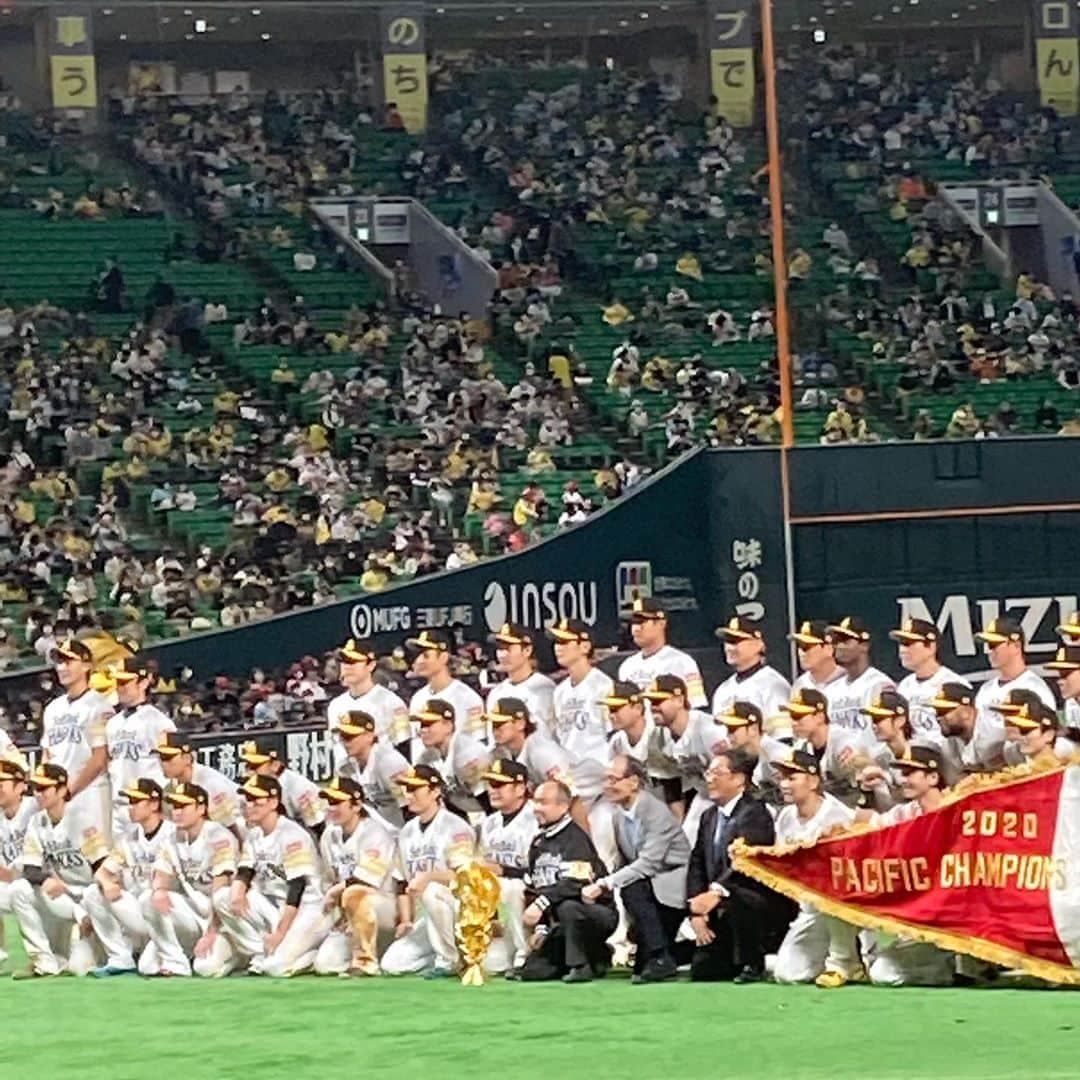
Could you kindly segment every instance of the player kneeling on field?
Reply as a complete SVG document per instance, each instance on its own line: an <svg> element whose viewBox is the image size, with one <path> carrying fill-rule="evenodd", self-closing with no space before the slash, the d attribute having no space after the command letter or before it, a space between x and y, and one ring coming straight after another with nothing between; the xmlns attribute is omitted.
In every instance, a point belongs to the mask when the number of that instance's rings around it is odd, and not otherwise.
<svg viewBox="0 0 1080 1080"><path fill-rule="evenodd" d="M70 807L67 771L62 766L49 763L39 765L29 780L40 807L28 826L22 857L22 876L11 883L10 896L30 966L13 974L13 978L20 979L59 974L63 971L84 976L95 964L95 953L87 919L80 902L85 891L93 882L93 876L108 854L107 838L97 819L79 807Z"/></svg>
<svg viewBox="0 0 1080 1080"><path fill-rule="evenodd" d="M283 978L302 973L312 966L318 949L329 928L329 918L323 910L317 853L310 832L283 815L281 786L275 777L264 775L252 775L240 789L246 800L245 814L248 830L241 850L236 877L229 888L214 893L213 902L222 932L236 953L238 964L246 965L251 973Z"/></svg>
<svg viewBox="0 0 1080 1080"><path fill-rule="evenodd" d="M151 943L143 912L150 890L154 864L162 847L173 838L174 828L162 815L162 791L155 781L143 777L119 793L126 802L126 815L132 827L95 873L95 882L86 891L83 902L96 935L107 956L106 964L92 972L98 977L126 974L136 971L135 954L139 954L138 971L145 975L156 974L159 968L157 951Z"/></svg>
<svg viewBox="0 0 1080 1080"><path fill-rule="evenodd" d="M153 867L152 889L142 908L151 941L157 952L159 976L190 976L193 971L202 977L225 976L235 967L230 943L220 932L211 899L217 891L227 891L237 868L238 843L230 829L209 819L209 794L202 786L181 782L167 789L163 797L170 809L175 832L159 852Z"/></svg>
<svg viewBox="0 0 1080 1080"><path fill-rule="evenodd" d="M0 946L6 945L3 934L3 915L12 914L11 889L13 883L19 879L24 840L32 818L39 812L37 801L28 793L26 767L21 761L0 757ZM0 947L0 964L8 959L8 955L4 948Z"/></svg>
<svg viewBox="0 0 1080 1080"><path fill-rule="evenodd" d="M328 824L321 836L320 851L332 882L325 895L324 908L328 914L341 911L342 924L328 935L319 948L314 965L317 974L372 976L379 974L378 958L392 936L395 925L395 890L392 877L395 837L379 820L367 815L362 786L353 779L337 776L321 791L322 797L329 805Z"/></svg>

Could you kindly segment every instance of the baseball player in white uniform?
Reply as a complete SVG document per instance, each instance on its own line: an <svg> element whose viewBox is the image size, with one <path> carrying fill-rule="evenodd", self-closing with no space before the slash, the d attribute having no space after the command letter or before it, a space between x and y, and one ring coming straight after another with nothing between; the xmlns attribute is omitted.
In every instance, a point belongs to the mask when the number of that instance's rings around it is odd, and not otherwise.
<svg viewBox="0 0 1080 1080"><path fill-rule="evenodd" d="M234 960L230 943L219 931L212 903L214 893L227 891L236 872L239 847L235 835L222 825L209 819L209 793L197 784L178 783L165 790L164 799L170 810L175 831L159 851L153 869L151 893L143 907L149 937L157 952L158 975L220 977L234 970Z"/></svg>
<svg viewBox="0 0 1080 1080"><path fill-rule="evenodd" d="M379 975L378 959L393 936L396 908L393 869L396 847L394 834L381 822L366 813L363 790L357 781L336 775L321 791L328 804L328 824L320 839L320 853L329 878L323 908L338 921L320 946L313 965L316 973L364 977Z"/></svg>
<svg viewBox="0 0 1080 1080"><path fill-rule="evenodd" d="M217 770L195 761L192 747L181 733L171 732L164 735L156 750L165 779L171 783L194 784L207 792L209 801L208 813L209 819L230 829L239 841L244 832L236 783Z"/></svg>
<svg viewBox="0 0 1080 1080"><path fill-rule="evenodd" d="M491 724L496 746L496 756L516 761L525 766L529 781L535 788L547 780L559 780L573 792L573 782L569 757L564 748L536 728L525 701L510 697L503 697L486 716Z"/></svg>
<svg viewBox="0 0 1080 1080"><path fill-rule="evenodd" d="M990 663L996 674L979 685L974 704L981 718L1002 730L1001 716L994 710L1012 689L1023 689L1035 693L1043 703L1052 709L1056 708L1056 702L1052 691L1044 679L1027 666L1025 655L1025 637L1019 621L1007 616L994 619L976 635L984 644Z"/></svg>
<svg viewBox="0 0 1080 1080"><path fill-rule="evenodd" d="M1020 764L1037 760L1056 765L1059 759L1055 751L1059 728L1058 712L1044 705L1036 696L1029 701L1004 716L1006 758L1010 764Z"/></svg>
<svg viewBox="0 0 1080 1080"><path fill-rule="evenodd" d="M554 720L553 707L554 681L536 670L532 632L520 624L505 623L495 635L497 667L506 677L490 689L486 699L486 707L489 712L502 697L513 697L525 702L535 723L546 735L551 735Z"/></svg>
<svg viewBox="0 0 1080 1080"><path fill-rule="evenodd" d="M796 645L798 665L801 673L794 681L792 687L793 692L803 689L813 689L824 693L831 703L836 698L846 681L846 672L836 663L834 638L827 622L820 620L802 621L797 631L789 635ZM785 714L781 715L778 727L775 718L765 717L767 732L782 738L791 734Z"/></svg>
<svg viewBox="0 0 1080 1080"><path fill-rule="evenodd" d="M951 986L954 967L953 955L929 944L900 937L886 941L881 935L875 933L862 936L871 942L867 957L869 978L874 985L897 986ZM938 808L942 803L941 757L939 747L927 744L911 745L893 764L900 777L900 787L903 800L884 812L871 815L870 822L873 827L881 828L913 819Z"/></svg>
<svg viewBox="0 0 1080 1080"><path fill-rule="evenodd" d="M1005 731L1001 714L988 710L984 714L975 707L975 693L971 686L963 682L945 683L930 704L937 714L943 737L941 752L943 763L950 775L959 776L973 772L990 772L998 770L1006 764L1004 754Z"/></svg>
<svg viewBox="0 0 1080 1080"><path fill-rule="evenodd" d="M131 823L128 816L129 802L121 793L141 778L164 779L156 749L165 734L176 730L173 721L148 701L154 673L138 652L110 667L109 674L116 686L118 708L106 723L105 737L108 756L108 774L112 795L112 823L114 840L118 843L126 833Z"/></svg>
<svg viewBox="0 0 1080 1080"><path fill-rule="evenodd" d="M107 856L109 835L85 807L76 807L69 799L67 770L52 761L40 764L29 779L39 806L27 829L21 860L22 876L10 884L10 898L29 963L27 967L12 974L15 979L57 975L64 971L85 976L97 960L93 939L82 931L85 912L80 903L84 892L92 883L94 872Z"/></svg>
<svg viewBox="0 0 1080 1080"><path fill-rule="evenodd" d="M3 915L12 913L11 885L21 874L21 860L26 833L32 818L39 810L36 800L28 794L26 766L20 762L0 757L0 946L6 944L2 935ZM7 960L7 951L0 947L0 963Z"/></svg>
<svg viewBox="0 0 1080 1080"><path fill-rule="evenodd" d="M150 894L154 867L162 847L172 841L175 831L171 822L165 820L162 811L162 790L154 780L144 777L121 791L128 804L128 817L132 825L95 873L95 881L84 892L83 903L97 938L106 954L105 964L92 972L96 977L103 977L133 973L136 969L135 955L139 954L138 971L144 975L156 975L160 967L157 951L151 942L143 913Z"/></svg>
<svg viewBox="0 0 1080 1080"><path fill-rule="evenodd" d="M765 718L755 703L736 701L723 713L714 718L719 728L726 731L727 742L731 749L742 751L757 760L752 776L753 784L761 791L763 800L771 807L779 803L779 787L780 775L774 767L775 760L785 760L792 746L764 732Z"/></svg>
<svg viewBox="0 0 1080 1080"><path fill-rule="evenodd" d="M608 710L613 732L608 742L609 761L619 754L631 756L643 764L655 787L662 788L665 801L681 816L682 796L678 767L668 752L665 732L657 726L647 710L643 692L632 682L616 681L610 693L603 701Z"/></svg>
<svg viewBox="0 0 1080 1080"><path fill-rule="evenodd" d="M909 673L895 687L908 703L912 735L921 741L933 743L940 741L941 735L936 713L929 703L937 694L940 687L948 682L962 681L957 673L940 663L937 655L940 636L936 626L930 621L918 619L906 619L900 627L890 632L889 637L897 642L900 665Z"/></svg>
<svg viewBox="0 0 1080 1080"><path fill-rule="evenodd" d="M274 776L252 774L240 789L246 801L245 816L248 828L239 854L237 874L230 887L214 894L213 903L222 933L228 939L240 965L247 966L252 972L273 977L290 977L312 968L319 947L330 928L330 916L324 911L319 860L313 838L307 829L282 814L282 788Z"/></svg>
<svg viewBox="0 0 1080 1080"><path fill-rule="evenodd" d="M327 704L327 725L331 732L337 731L341 718L347 713L360 710L375 718L377 736L407 754L412 733L408 718L408 707L400 696L376 682L374 676L377 665L377 656L368 643L349 639L338 651L340 680L345 689ZM340 747L335 747L335 766L339 765L344 755Z"/></svg>
<svg viewBox="0 0 1080 1080"><path fill-rule="evenodd" d="M1057 651L1053 660L1046 663L1044 669L1049 677L1058 679L1059 690L1063 699L1063 723L1054 749L1063 760L1080 751L1080 645L1062 645Z"/></svg>
<svg viewBox="0 0 1080 1080"><path fill-rule="evenodd" d="M675 674L684 680L690 697L690 704L696 708L707 708L708 702L701 674L697 664L691 656L667 643L668 625L667 611L653 598L638 598L633 603L631 614L631 635L639 651L626 658L619 667L617 681L635 683L639 690L645 690L660 674Z"/></svg>
<svg viewBox="0 0 1080 1080"><path fill-rule="evenodd" d="M457 902L450 889L455 870L474 857L475 836L468 822L447 810L443 804L443 776L434 766L418 764L401 781L407 792L407 808L413 815L398 835L399 864L395 871L398 895L397 921L394 940L382 958L381 967L385 974L395 975L423 972L429 979L453 975L459 961L455 930Z"/></svg>
<svg viewBox="0 0 1080 1080"><path fill-rule="evenodd" d="M709 712L689 708L687 690L682 680L675 675L660 675L644 693L644 697L651 703L653 720L665 735L665 752L678 768L684 799L691 799L681 824L691 846L695 843L701 815L711 804L708 799L705 773L716 750L726 743L727 731L716 724Z"/></svg>
<svg viewBox="0 0 1080 1080"><path fill-rule="evenodd" d="M488 735L483 715L484 707L483 701L477 692L450 673L452 638L448 632L441 630L424 630L418 637L410 639L405 644L416 653L412 663L412 672L426 681L412 696L409 703L409 714L414 717L423 711L428 701L433 697L449 702L454 708L459 731L486 742ZM414 740L414 750L420 751Z"/></svg>
<svg viewBox="0 0 1080 1080"><path fill-rule="evenodd" d="M814 983L825 988L839 987L850 981L865 981L866 975L859 955L856 927L818 911L812 904L803 901L779 948L772 972L778 983ZM855 819L855 812L822 790L819 763L813 753L794 749L786 759L774 763L781 775L781 788L785 805L776 818L776 844L785 845L816 840L823 832L836 826L849 826Z"/></svg>
<svg viewBox="0 0 1080 1080"><path fill-rule="evenodd" d="M828 694L830 720L835 727L853 732L862 750L869 752L874 751L876 740L870 720L861 710L872 703L882 690L896 688L891 678L870 664L871 646L871 632L862 619L854 616L847 616L829 627L833 637L837 663L844 669L845 675Z"/></svg>
<svg viewBox="0 0 1080 1080"><path fill-rule="evenodd" d="M400 827L404 822L402 811L403 793L398 780L409 770L409 763L399 750L385 742L378 740L376 719L370 714L356 709L341 716L336 730L346 754L339 770L340 775L356 781L364 791L364 801L369 810L392 830Z"/></svg>
<svg viewBox="0 0 1080 1080"><path fill-rule="evenodd" d="M458 730L455 710L451 701L441 698L430 698L419 712L411 714L412 721L419 726L422 751L414 757L415 762L434 766L444 777L444 798L450 810L462 816L487 811L486 789L481 776L490 763L491 753L480 739Z"/></svg>
<svg viewBox="0 0 1080 1080"><path fill-rule="evenodd" d="M281 805L284 813L310 830L317 839L321 834L326 816L326 804L322 799L317 785L299 772L290 768L280 759L276 748L255 739L241 744L239 756L256 774L273 776L278 780L282 795Z"/></svg>
<svg viewBox="0 0 1080 1080"><path fill-rule="evenodd" d="M790 699L792 687L788 680L775 669L766 663L766 646L760 626L751 620L735 615L716 632L724 642L725 662L734 669L734 673L718 686L712 697L712 712L714 717L728 712L735 701L754 703L765 718L777 716L783 703Z"/></svg>
<svg viewBox="0 0 1080 1080"><path fill-rule="evenodd" d="M480 829L479 857L500 877L500 899L498 920L501 933L491 941L484 968L491 973L506 973L522 967L527 956L529 933L524 926L525 892L524 876L528 869L529 849L539 826L528 804L528 769L520 762L498 757L484 775L490 794L493 811L483 822Z"/></svg>
<svg viewBox="0 0 1080 1080"><path fill-rule="evenodd" d="M845 795L852 792L858 769L867 762L868 755L862 750L862 745L852 730L836 728L831 722L828 700L822 692L811 689L793 690L792 699L782 707L791 717L796 746L812 754L819 764L818 776L823 786Z"/></svg>
<svg viewBox="0 0 1080 1080"><path fill-rule="evenodd" d="M94 657L85 642L69 638L59 644L54 653L57 677L65 692L47 704L42 719L42 746L43 760L57 764L64 768L69 778L71 801L83 818L107 835L110 831L111 801L107 764L106 727L113 710L107 698L89 687Z"/></svg>

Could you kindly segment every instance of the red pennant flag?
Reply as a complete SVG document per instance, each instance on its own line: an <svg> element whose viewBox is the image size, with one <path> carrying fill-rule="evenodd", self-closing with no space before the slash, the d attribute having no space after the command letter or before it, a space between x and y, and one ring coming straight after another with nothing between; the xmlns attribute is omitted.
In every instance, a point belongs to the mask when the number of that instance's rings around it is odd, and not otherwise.
<svg viewBox="0 0 1080 1080"><path fill-rule="evenodd" d="M782 893L856 925L876 929L1027 971L1051 982L1080 984L1080 764L1023 765L994 775L971 776L946 794L944 805L928 814L881 829L858 826L814 843L755 849L737 840L732 849L733 866Z"/></svg>

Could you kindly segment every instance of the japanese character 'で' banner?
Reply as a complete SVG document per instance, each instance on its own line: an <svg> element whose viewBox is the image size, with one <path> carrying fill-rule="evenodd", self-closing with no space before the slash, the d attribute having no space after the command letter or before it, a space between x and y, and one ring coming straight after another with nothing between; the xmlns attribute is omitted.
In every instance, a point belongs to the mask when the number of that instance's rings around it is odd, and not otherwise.
<svg viewBox="0 0 1080 1080"><path fill-rule="evenodd" d="M716 102L716 112L734 127L743 128L751 126L754 118L755 80L753 45L753 6L750 0L714 0L708 6L711 90Z"/></svg>
<svg viewBox="0 0 1080 1080"><path fill-rule="evenodd" d="M1043 766L1025 765L998 774L970 777L947 795L942 806L928 814L881 829L855 828L809 844L753 849L737 842L732 851L735 867L780 892L855 924L1024 970L1055 983L1080 983L1080 764L1051 763Z"/></svg>

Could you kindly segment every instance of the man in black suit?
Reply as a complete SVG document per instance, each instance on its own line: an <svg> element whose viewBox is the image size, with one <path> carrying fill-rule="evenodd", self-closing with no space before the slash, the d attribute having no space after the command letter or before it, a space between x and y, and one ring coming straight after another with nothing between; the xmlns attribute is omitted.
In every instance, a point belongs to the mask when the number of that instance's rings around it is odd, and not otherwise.
<svg viewBox="0 0 1080 1080"><path fill-rule="evenodd" d="M687 897L697 944L690 971L694 981L715 981L731 979L738 984L760 981L764 975L764 935L771 913L772 894L766 886L732 869L728 848L740 836L750 845L772 845L775 838L773 819L762 802L749 793L755 761L740 750L728 750L715 755L706 772L708 793L713 805L704 812L687 872Z"/></svg>

